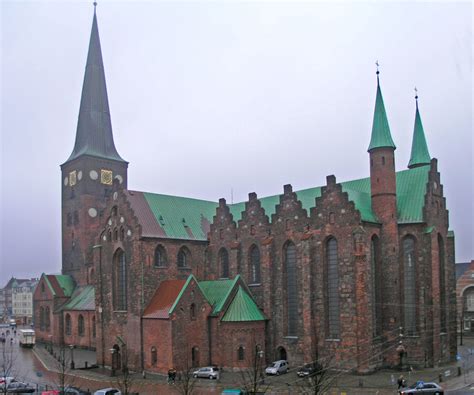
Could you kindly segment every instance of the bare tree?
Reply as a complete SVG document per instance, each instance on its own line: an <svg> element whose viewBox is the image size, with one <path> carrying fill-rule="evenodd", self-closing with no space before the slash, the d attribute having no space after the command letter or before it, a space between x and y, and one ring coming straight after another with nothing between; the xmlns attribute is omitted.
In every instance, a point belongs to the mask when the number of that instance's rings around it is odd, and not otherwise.
<svg viewBox="0 0 474 395"><path fill-rule="evenodd" d="M1 347L0 352L1 357L0 366L0 376L2 383L0 386L0 393L7 394L7 378L17 376L18 373L16 369L16 357L17 355L14 351L14 347L13 342L8 342L4 337L0 347Z"/></svg>
<svg viewBox="0 0 474 395"><path fill-rule="evenodd" d="M264 369L263 350L262 352L256 344L251 353L248 353L247 362L248 368L244 368L240 370L241 379L240 384L242 390L249 394L265 394L268 390L269 386L265 384L265 374Z"/></svg>
<svg viewBox="0 0 474 395"><path fill-rule="evenodd" d="M136 384L136 377L133 372L130 371L128 367L129 363L128 358L128 353L126 348L124 348L124 353L122 357L121 362L122 367L121 368L116 376L114 383L118 388L121 391L122 395L131 395L135 393L133 391Z"/></svg>
<svg viewBox="0 0 474 395"><path fill-rule="evenodd" d="M309 373L307 377L302 378L299 382L299 386L302 394L313 395L321 395L327 393L333 385L338 375L332 363L333 361L333 357L328 357L313 361L312 363L306 365L305 367Z"/></svg>
<svg viewBox="0 0 474 395"><path fill-rule="evenodd" d="M75 377L70 373L74 366L73 367L72 353L71 346L66 345L62 340L57 346L55 352L54 350L53 355L56 361L55 368L56 368L57 376L56 386L61 393L64 393L67 388L74 385Z"/></svg>
<svg viewBox="0 0 474 395"><path fill-rule="evenodd" d="M175 383L176 389L180 395L192 395L194 391L194 388L196 384L196 379L193 375L194 368L189 366L189 363L186 358L185 366L178 368L178 375L177 379Z"/></svg>

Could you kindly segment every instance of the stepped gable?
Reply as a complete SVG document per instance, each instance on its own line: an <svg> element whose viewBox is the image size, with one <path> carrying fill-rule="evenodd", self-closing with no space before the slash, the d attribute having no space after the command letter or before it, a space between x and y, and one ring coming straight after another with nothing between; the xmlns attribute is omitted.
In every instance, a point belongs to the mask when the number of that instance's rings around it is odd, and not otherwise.
<svg viewBox="0 0 474 395"><path fill-rule="evenodd" d="M247 202L245 202L245 210L241 214L241 218L238 222L239 233L249 233L253 235L256 234L267 234L268 230L269 222L270 222L268 217L265 213L265 210L262 206L260 201L257 197L257 193L251 192L253 193L249 193L249 198Z"/></svg>
<svg viewBox="0 0 474 395"><path fill-rule="evenodd" d="M344 192L341 184L336 183L336 177L333 175L327 177L327 185L321 188L321 196L315 199L315 207L311 209L310 216L313 220L317 229L337 223L339 225L353 225L361 222L361 216L360 211L356 209L354 201L350 200L348 192Z"/></svg>
<svg viewBox="0 0 474 395"><path fill-rule="evenodd" d="M213 236L215 240L221 240L230 238L235 239L236 235L236 224L233 216L228 205L226 204L226 200L223 198L221 198L215 212L216 213L212 220L210 228L210 232L211 236Z"/></svg>
<svg viewBox="0 0 474 395"><path fill-rule="evenodd" d="M296 193L294 193L291 184L284 185L284 193L280 197L280 201L275 208L275 212L272 216L272 223L275 223L285 221L285 227L287 228L294 227L302 221L307 219L307 211L303 208L302 203L298 198Z"/></svg>

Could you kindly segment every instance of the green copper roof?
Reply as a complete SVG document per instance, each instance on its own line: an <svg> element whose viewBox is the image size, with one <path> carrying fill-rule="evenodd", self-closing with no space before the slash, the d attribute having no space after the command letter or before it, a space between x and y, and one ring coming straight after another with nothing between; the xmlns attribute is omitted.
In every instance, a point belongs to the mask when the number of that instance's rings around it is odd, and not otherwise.
<svg viewBox="0 0 474 395"><path fill-rule="evenodd" d="M199 282L199 286L204 295L210 304L213 308L212 315L216 315L220 312L232 289L237 282L240 277L238 274L235 279L231 280L230 279L222 280L203 281Z"/></svg>
<svg viewBox="0 0 474 395"><path fill-rule="evenodd" d="M93 21L90 38L86 67L83 84L74 149L66 163L80 156L85 155L125 162L120 156L117 151L114 144L109 106L106 85L105 74L102 56L96 15L94 10Z"/></svg>
<svg viewBox="0 0 474 395"><path fill-rule="evenodd" d="M74 281L72 277L68 275L57 275L55 276L59 284L63 290L65 295L67 296L71 296L73 291L74 291L75 285Z"/></svg>
<svg viewBox="0 0 474 395"><path fill-rule="evenodd" d="M261 321L265 319L262 313L248 293L244 291L240 285L238 290L222 319L222 321L229 322L256 321Z"/></svg>
<svg viewBox="0 0 474 395"><path fill-rule="evenodd" d="M132 207L138 217L143 229L148 229L147 232L143 231L144 236L194 240L206 240L209 229L209 225L213 220L219 203L215 202L174 196L139 192L133 192ZM424 199L430 166L421 166L402 171L396 173L398 219L399 223L417 223L423 221L423 213ZM341 183L343 192L347 192L349 200L354 202L355 208L360 212L362 221L378 223L378 220L372 211L370 177ZM315 199L321 196L321 186L302 190L296 192L297 197L309 215L311 208L316 207ZM270 220L280 200L280 195L259 198L261 204ZM228 205L234 221L240 220L245 209L245 202Z"/></svg>
<svg viewBox="0 0 474 395"><path fill-rule="evenodd" d="M392 139L388 122L381 91L379 81L377 76L377 91L375 107L373 121L372 131L370 143L368 151L378 148L387 147L391 147L395 149L396 147Z"/></svg>
<svg viewBox="0 0 474 395"><path fill-rule="evenodd" d="M414 127L413 137L410 160L408 166L410 168L430 164L431 158L429 153L424 131L418 107L418 101L416 107L416 111Z"/></svg>
<svg viewBox="0 0 474 395"><path fill-rule="evenodd" d="M426 188L428 182L429 166L424 166L398 172L396 173L397 201L397 209L398 223L418 223L423 222L423 211Z"/></svg>
<svg viewBox="0 0 474 395"><path fill-rule="evenodd" d="M50 289L54 296L63 296L70 297L75 289L75 285L74 281L72 277L68 275L47 275L43 273L42 277L44 277L45 281Z"/></svg>
<svg viewBox="0 0 474 395"><path fill-rule="evenodd" d="M71 300L61 307L61 310L72 310L91 311L95 311L95 293L94 286L90 285L85 286L77 288L71 298Z"/></svg>

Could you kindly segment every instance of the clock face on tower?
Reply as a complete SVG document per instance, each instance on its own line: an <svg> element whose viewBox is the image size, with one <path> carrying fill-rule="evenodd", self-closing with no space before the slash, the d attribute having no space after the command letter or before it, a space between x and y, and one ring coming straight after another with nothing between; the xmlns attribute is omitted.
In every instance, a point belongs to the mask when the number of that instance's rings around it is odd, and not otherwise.
<svg viewBox="0 0 474 395"><path fill-rule="evenodd" d="M112 175L112 171L110 170L101 169L101 183L107 185L112 185L113 179Z"/></svg>

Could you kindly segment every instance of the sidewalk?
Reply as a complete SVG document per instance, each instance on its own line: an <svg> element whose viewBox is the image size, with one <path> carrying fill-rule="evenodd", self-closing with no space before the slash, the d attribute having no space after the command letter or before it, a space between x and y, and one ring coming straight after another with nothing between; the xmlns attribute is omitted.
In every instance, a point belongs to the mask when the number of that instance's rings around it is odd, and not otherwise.
<svg viewBox="0 0 474 395"><path fill-rule="evenodd" d="M474 387L474 338L465 340L464 345L459 347L458 352L462 360L447 366L402 372L409 386L419 381L433 381L438 382L441 374L443 388L450 391ZM376 394L381 395L397 394L397 386L396 381L401 372L391 370L385 370L368 375L342 374L336 380L334 387L330 392L331 394L360 395ZM83 369L85 365L90 366L96 363L96 352L87 350L73 349L75 368L67 373L83 379L99 383L111 382L111 373L110 369L98 367L93 369ZM298 379L293 371L285 375L268 377L264 380L269 386L268 394L295 394L299 392ZM224 371L218 382L199 379L197 383L201 393L211 392L218 393L221 388L238 387L242 381L240 373ZM154 384L162 388L166 385L166 376L147 373L145 380L140 373L135 373L133 378L138 390L148 393L164 393L151 390ZM58 354L59 349L53 347L53 355L46 349L44 344L38 344L34 349L34 353L46 369L52 371L58 371L58 362L54 357L54 353ZM66 356L70 364L70 350L66 349ZM462 375L458 376L458 366L460 366Z"/></svg>

